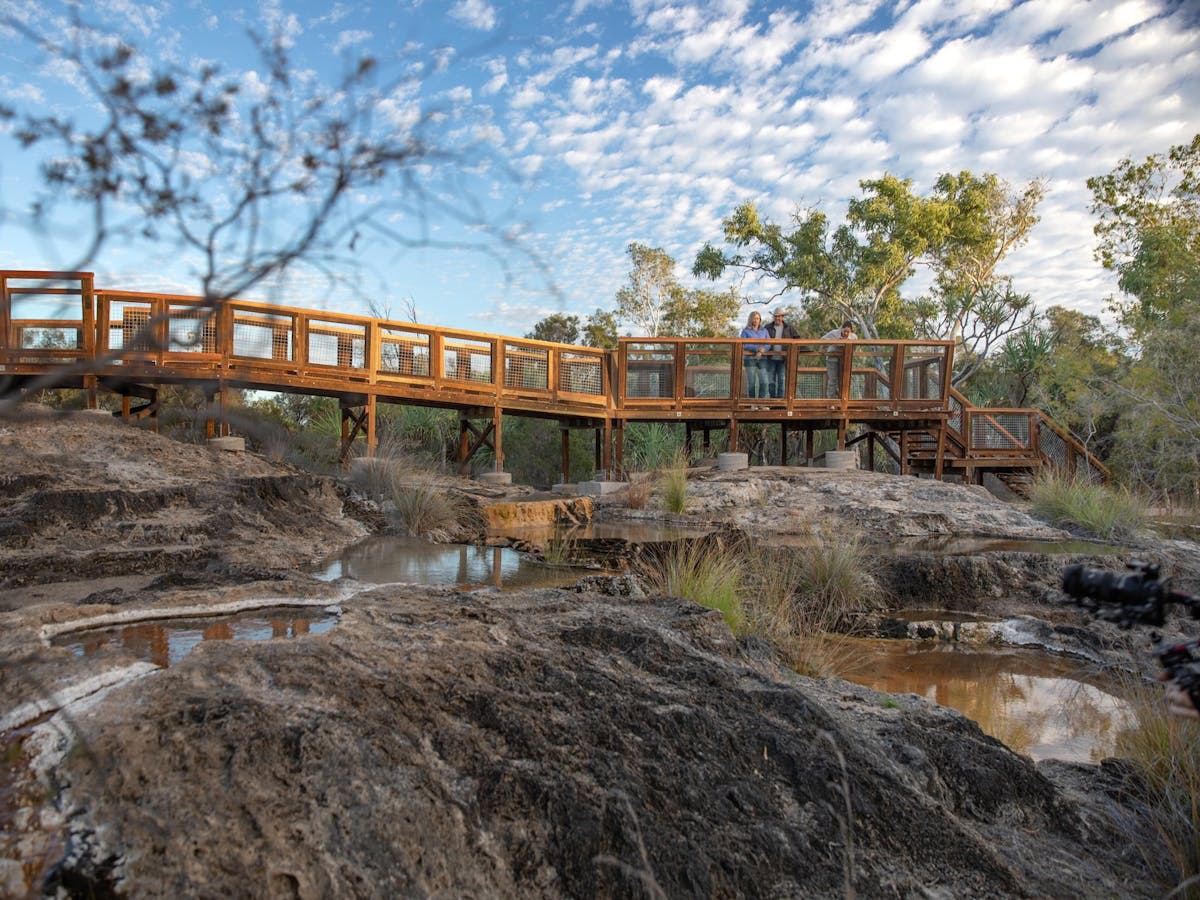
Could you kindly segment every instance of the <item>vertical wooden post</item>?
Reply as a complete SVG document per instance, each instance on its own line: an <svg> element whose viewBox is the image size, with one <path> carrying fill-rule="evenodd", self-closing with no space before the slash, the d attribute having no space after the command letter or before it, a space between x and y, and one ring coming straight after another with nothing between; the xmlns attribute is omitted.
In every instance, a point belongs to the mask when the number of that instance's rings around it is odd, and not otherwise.
<svg viewBox="0 0 1200 900"><path fill-rule="evenodd" d="M594 470L597 472L602 471L606 466L603 456L602 450L603 446L602 442L604 438L605 430L599 427L593 428L594 446Z"/></svg>
<svg viewBox="0 0 1200 900"><path fill-rule="evenodd" d="M909 474L909 459L908 454L909 434L907 430L901 430L899 441L900 474L905 475Z"/></svg>
<svg viewBox="0 0 1200 900"><path fill-rule="evenodd" d="M625 473L623 457L624 453L624 420L618 420L614 426L614 461L616 478L621 479L625 477Z"/></svg>
<svg viewBox="0 0 1200 900"><path fill-rule="evenodd" d="M462 476L467 475L469 471L468 456L470 450L469 429L469 423L465 415L460 413L459 428L460 432L459 437L458 460L458 474Z"/></svg>
<svg viewBox="0 0 1200 900"><path fill-rule="evenodd" d="M570 458L570 431L568 427L561 427L561 433L562 473L564 483L571 483Z"/></svg>
<svg viewBox="0 0 1200 900"><path fill-rule="evenodd" d="M494 471L499 472L504 471L504 457L502 439L502 417L501 406L494 407L492 419L493 429Z"/></svg>
<svg viewBox="0 0 1200 900"><path fill-rule="evenodd" d="M806 428L805 451L806 455L805 466L809 465L814 456L815 442L814 429Z"/></svg>
<svg viewBox="0 0 1200 900"><path fill-rule="evenodd" d="M789 429L789 423L784 420L781 424L781 466L789 466L789 449L788 445Z"/></svg>
<svg viewBox="0 0 1200 900"><path fill-rule="evenodd" d="M365 414L367 417L367 456L374 457L377 449L376 416L377 406L377 396L373 393L367 395Z"/></svg>
<svg viewBox="0 0 1200 900"><path fill-rule="evenodd" d="M837 449L841 451L846 449L846 439L848 424L847 419L844 414L839 419L837 425ZM845 384L844 379L842 384Z"/></svg>
<svg viewBox="0 0 1200 900"><path fill-rule="evenodd" d="M943 420L939 425L937 431L936 461L935 464L935 478L940 481L943 477L945 442L946 424Z"/></svg>

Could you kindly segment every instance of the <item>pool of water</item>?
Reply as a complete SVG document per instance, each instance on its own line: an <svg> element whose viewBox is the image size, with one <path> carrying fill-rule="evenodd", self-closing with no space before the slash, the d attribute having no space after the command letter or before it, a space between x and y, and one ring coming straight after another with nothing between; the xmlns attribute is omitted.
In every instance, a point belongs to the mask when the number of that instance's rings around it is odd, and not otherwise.
<svg viewBox="0 0 1200 900"><path fill-rule="evenodd" d="M880 639L850 639L855 670L846 674L846 679L889 694L912 693L963 713L980 725L983 730L1015 750L1037 760L1051 758L1082 762L1097 761L1114 753L1117 734L1130 724L1129 705L1080 663L1040 651L1021 648L999 649L949 643Z"/></svg>
<svg viewBox="0 0 1200 900"><path fill-rule="evenodd" d="M573 583L591 571L585 568L550 566L531 560L512 548L451 544L435 544L416 538L380 535L374 536L345 549L341 554L322 565L317 574L326 581L348 576L366 584L383 584L400 582L433 585L492 586L508 589L561 586Z"/></svg>
<svg viewBox="0 0 1200 900"><path fill-rule="evenodd" d="M58 636L52 643L56 646L64 647L77 655L90 655L118 649L131 653L139 659L164 667L177 663L204 640L245 640L254 641L296 637L300 635L325 633L337 623L337 616L320 608L288 608L275 610L263 610L213 618L160 620L74 632Z"/></svg>

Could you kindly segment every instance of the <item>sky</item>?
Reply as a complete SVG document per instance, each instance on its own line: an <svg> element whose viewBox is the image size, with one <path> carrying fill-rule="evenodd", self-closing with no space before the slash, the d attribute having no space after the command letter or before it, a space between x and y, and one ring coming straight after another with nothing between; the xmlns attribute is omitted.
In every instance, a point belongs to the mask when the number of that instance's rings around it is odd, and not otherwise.
<svg viewBox="0 0 1200 900"><path fill-rule="evenodd" d="M281 35L309 84L333 83L351 57L371 55L384 75L405 74L400 89L379 99L377 127L404 130L421 110L435 112L437 138L460 155L413 170L429 201L416 212L389 184L354 195L348 215L372 209L382 227L360 230L320 269L299 267L286 279L243 296L358 314L374 311L427 323L519 337L552 312L579 315L611 308L628 274L630 242L662 247L676 259L684 286L712 286L691 276L691 263L705 242L721 243L721 220L747 199L775 222L814 207L838 222L863 181L891 172L926 192L942 172L993 172L1017 188L1045 178L1047 193L1031 238L1000 267L1043 310L1055 304L1102 316L1115 279L1096 262L1087 178L1186 142L1200 130L1200 0L838 0L773 4L739 0L579 0L509 3L479 0L330 3L93 0L86 14L146 52L193 72L206 62L239 79L249 95L266 80L247 31ZM40 149L22 150L0 125L0 268L61 268L86 243L82 213L60 205L54 230L32 230L23 215L36 195ZM0 25L0 100L17 108L60 112L82 119L97 112L76 74ZM132 238L105 245L89 266L103 287L196 294L199 259L174 245ZM0 16L58 34L67 4L0 0ZM762 300L774 287L739 282L749 300ZM919 293L921 274L906 289Z"/></svg>

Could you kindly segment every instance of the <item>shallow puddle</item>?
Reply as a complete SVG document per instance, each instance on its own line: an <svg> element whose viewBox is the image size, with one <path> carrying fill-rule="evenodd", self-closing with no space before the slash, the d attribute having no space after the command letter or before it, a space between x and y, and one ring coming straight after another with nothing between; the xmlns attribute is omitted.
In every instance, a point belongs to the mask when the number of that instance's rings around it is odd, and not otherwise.
<svg viewBox="0 0 1200 900"><path fill-rule="evenodd" d="M890 694L913 693L963 713L1009 747L1036 760L1051 758L1087 762L1114 755L1116 736L1129 722L1128 704L1113 693L1100 687L1084 664L1035 650L980 648L967 645L880 639L852 639L849 645L857 668L846 675L849 680Z"/></svg>
<svg viewBox="0 0 1200 900"><path fill-rule="evenodd" d="M371 537L346 549L338 556L322 566L316 575L326 580L350 577L367 584L414 583L430 585L492 586L508 589L561 586L573 583L590 571L582 568L549 566L530 560L512 548L451 544L435 544L416 538L380 535Z"/></svg>
<svg viewBox="0 0 1200 900"><path fill-rule="evenodd" d="M213 618L161 620L68 633L53 639L52 644L68 649L77 655L91 655L115 649L125 650L140 659L165 667L177 663L200 643L207 640L232 640L257 641L324 633L336 624L337 616L319 607L264 610Z"/></svg>

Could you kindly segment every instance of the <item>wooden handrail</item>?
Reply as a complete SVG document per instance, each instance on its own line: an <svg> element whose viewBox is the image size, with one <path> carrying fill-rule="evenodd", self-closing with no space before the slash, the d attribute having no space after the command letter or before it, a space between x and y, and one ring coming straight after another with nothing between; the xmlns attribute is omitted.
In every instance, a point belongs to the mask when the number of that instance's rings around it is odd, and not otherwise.
<svg viewBox="0 0 1200 900"><path fill-rule="evenodd" d="M90 365L86 378L117 376L125 380L191 379L268 389L297 389L354 398L365 395L402 402L415 401L468 409L511 409L549 416L618 419L689 417L735 419L764 404L771 412L767 421L798 420L885 422L889 416L918 428L945 427L961 405L963 431L949 427L950 438L967 453L996 453L994 448L972 447L971 418L983 414L1014 451L1049 460L1036 437L1043 424L1065 442L1070 460L1083 459L1107 478L1109 472L1074 436L1036 409L975 407L948 382L954 356L952 341L632 337L624 337L610 350L237 299L215 302L197 296L94 288L92 273L4 270L0 272L0 373L43 374L68 355ZM785 395L777 398L745 398L742 347L761 343L783 348ZM14 299L38 298L79 297L79 318L14 318ZM25 331L39 329L77 330L77 348L23 348ZM1009 415L1029 416L1030 440L1019 439L995 417Z"/></svg>

